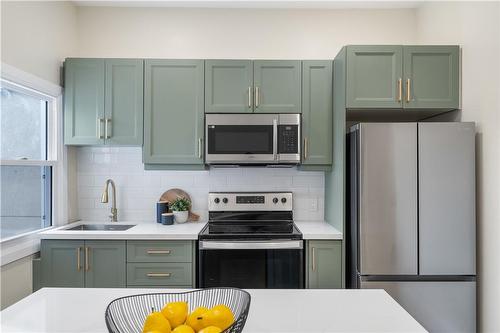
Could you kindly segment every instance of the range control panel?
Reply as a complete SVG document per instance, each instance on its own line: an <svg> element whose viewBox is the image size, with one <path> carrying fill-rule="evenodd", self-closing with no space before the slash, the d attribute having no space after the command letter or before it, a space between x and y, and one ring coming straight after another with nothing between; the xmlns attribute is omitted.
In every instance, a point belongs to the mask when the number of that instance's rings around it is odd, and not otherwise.
<svg viewBox="0 0 500 333"><path fill-rule="evenodd" d="M290 192L267 192L263 193L249 192L210 192L208 198L208 207L209 211L291 211L293 207L293 194Z"/></svg>

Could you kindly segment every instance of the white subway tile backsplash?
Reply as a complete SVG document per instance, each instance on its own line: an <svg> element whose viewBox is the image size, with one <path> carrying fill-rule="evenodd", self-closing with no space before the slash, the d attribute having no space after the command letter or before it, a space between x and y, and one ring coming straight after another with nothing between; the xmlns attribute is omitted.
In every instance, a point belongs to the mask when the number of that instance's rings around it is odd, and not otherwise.
<svg viewBox="0 0 500 333"><path fill-rule="evenodd" d="M152 221L156 219L155 204L163 192L171 188L180 188L189 193L193 202L193 210L205 221L208 217L208 208L207 195L209 191L290 191L294 193L294 218L298 220L324 220L324 174L320 172L306 172L291 168L213 168L209 170L200 171L144 170L141 147L78 147L77 152L77 176L79 218L87 220L107 221L110 204L101 204L100 199L106 178L114 179L117 187L117 207L120 221Z"/></svg>

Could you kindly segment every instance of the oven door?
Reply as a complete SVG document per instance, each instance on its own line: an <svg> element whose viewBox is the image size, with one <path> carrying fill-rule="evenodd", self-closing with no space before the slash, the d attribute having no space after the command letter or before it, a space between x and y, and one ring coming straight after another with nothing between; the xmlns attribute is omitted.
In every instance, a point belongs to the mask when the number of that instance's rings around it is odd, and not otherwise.
<svg viewBox="0 0 500 333"><path fill-rule="evenodd" d="M257 242L235 241L199 241L198 273L198 286L202 288L215 287L232 287L252 289L261 289L265 288L276 289L304 289L304 274L303 241L298 239L291 241L267 241Z"/></svg>
<svg viewBox="0 0 500 333"><path fill-rule="evenodd" d="M271 163L277 163L277 151L278 115L272 114L207 114L205 119L206 151L206 163L211 164L227 164L252 163L256 164Z"/></svg>

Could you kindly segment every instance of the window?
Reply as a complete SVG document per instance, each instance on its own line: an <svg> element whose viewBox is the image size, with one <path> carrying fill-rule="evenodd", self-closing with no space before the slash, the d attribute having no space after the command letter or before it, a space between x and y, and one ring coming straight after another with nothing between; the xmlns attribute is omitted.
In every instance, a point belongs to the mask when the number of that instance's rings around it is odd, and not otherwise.
<svg viewBox="0 0 500 333"><path fill-rule="evenodd" d="M56 154L50 143L54 141L55 126L51 126L54 118L54 98L25 87L2 80L0 87L0 157L1 161L0 174L0 240L4 240L51 226L52 222L52 190L53 179L52 175L56 166Z"/></svg>

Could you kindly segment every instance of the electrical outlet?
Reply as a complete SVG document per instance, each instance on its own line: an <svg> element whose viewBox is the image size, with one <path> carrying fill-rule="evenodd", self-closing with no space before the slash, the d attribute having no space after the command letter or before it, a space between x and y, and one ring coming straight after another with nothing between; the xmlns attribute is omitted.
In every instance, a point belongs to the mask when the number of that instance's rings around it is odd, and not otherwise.
<svg viewBox="0 0 500 333"><path fill-rule="evenodd" d="M311 200L310 198L310 202L309 211L314 212L316 212L318 209L318 202L317 198L312 198Z"/></svg>

